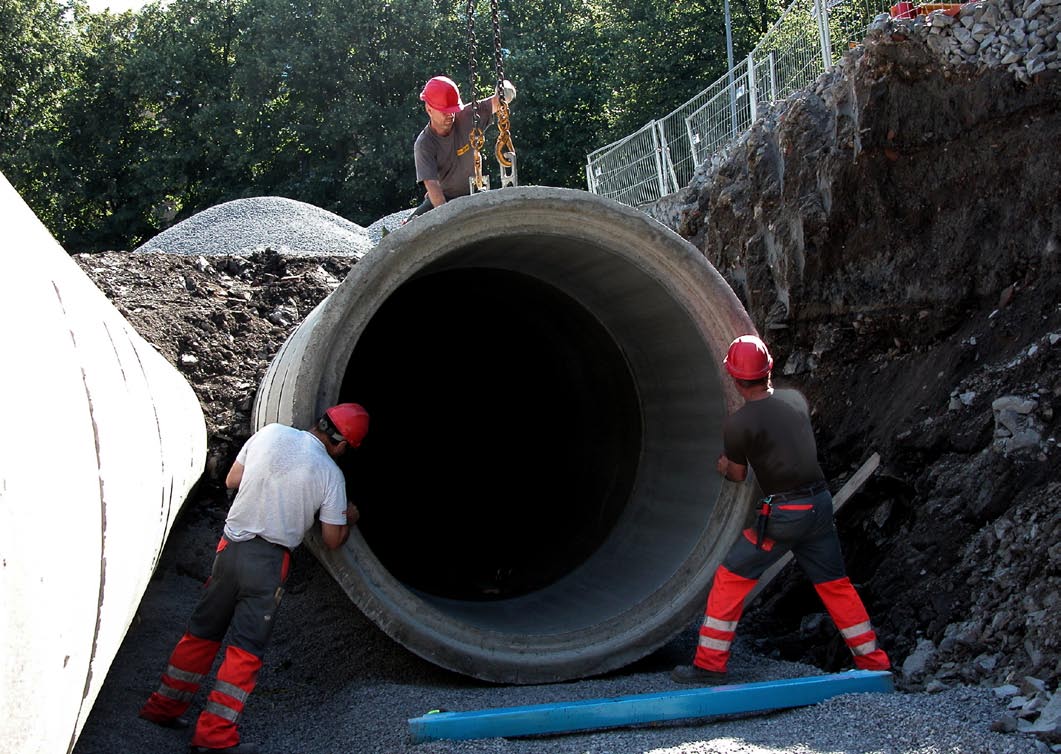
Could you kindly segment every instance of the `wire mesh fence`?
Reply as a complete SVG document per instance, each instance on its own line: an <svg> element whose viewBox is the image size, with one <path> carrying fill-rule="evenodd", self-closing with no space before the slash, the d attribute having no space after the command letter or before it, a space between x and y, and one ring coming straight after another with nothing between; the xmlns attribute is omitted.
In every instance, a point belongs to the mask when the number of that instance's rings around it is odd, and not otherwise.
<svg viewBox="0 0 1061 754"><path fill-rule="evenodd" d="M590 154L587 166L587 181L591 192L613 198L628 205L635 206L651 202L663 195L675 190L674 184L668 180L663 167L663 157L655 121L651 121L632 135Z"/></svg>
<svg viewBox="0 0 1061 754"><path fill-rule="evenodd" d="M886 0L794 0L745 60L711 85L661 119L649 122L635 133L587 155L587 183L590 191L633 206L648 204L689 184L695 168L739 139L755 123L761 104L783 99L812 83L821 73L829 69L844 52L862 39L872 19L889 8Z"/></svg>

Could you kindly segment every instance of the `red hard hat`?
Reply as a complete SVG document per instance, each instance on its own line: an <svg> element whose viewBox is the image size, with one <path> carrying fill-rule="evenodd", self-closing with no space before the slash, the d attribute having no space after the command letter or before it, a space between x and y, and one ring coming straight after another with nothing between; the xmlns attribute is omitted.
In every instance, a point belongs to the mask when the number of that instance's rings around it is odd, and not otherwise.
<svg viewBox="0 0 1061 754"><path fill-rule="evenodd" d="M759 337L752 335L745 335L737 338L731 343L724 361L724 365L729 374L735 378L746 380L757 380L765 377L771 372L773 365L773 360L765 344Z"/></svg>
<svg viewBox="0 0 1061 754"><path fill-rule="evenodd" d="M356 403L342 403L327 409L325 414L351 447L358 447L368 431L369 425L369 414L362 406Z"/></svg>
<svg viewBox="0 0 1061 754"><path fill-rule="evenodd" d="M437 76L427 82L420 95L420 99L435 109L448 114L459 112L464 107L457 84L446 76Z"/></svg>

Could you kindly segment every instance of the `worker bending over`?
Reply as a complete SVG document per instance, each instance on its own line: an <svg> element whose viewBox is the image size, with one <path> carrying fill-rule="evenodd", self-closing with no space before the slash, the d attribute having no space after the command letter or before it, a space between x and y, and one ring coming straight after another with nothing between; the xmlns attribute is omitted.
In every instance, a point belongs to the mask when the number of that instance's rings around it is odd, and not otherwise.
<svg viewBox="0 0 1061 754"><path fill-rule="evenodd" d="M816 445L806 399L795 390L774 390L771 384L772 359L765 344L756 336L748 335L734 339L723 362L745 404L723 422L724 452L717 461L717 471L729 481L744 482L750 465L764 493L756 527L744 530L715 573L693 663L676 667L671 674L675 682L705 684L724 682L732 643L745 600L763 573L789 551L810 579L850 650L857 668L868 670L889 670L890 660L880 646L862 601L846 575L839 540L833 520L832 498L817 459Z"/></svg>
<svg viewBox="0 0 1061 754"><path fill-rule="evenodd" d="M351 447L357 448L368 431L369 415L361 405L345 402L327 409L312 429L304 431L278 424L268 424L246 441L226 477L226 487L237 490L216 551L212 572L184 633L171 655L160 685L138 713L140 717L164 727L185 729L191 722L183 716L214 661L226 632L230 631L229 643L215 684L198 719L191 743L192 752L255 754L257 746L240 742L237 723L256 681L289 570L291 554L319 514L323 544L331 550L342 546L359 515L356 507L347 501L344 475L335 461Z"/></svg>
<svg viewBox="0 0 1061 754"><path fill-rule="evenodd" d="M428 80L420 95L430 120L414 142L414 155L417 181L423 183L426 190L425 201L413 212L412 217L423 214L447 201L470 193L469 179L475 174L474 156L470 143L477 110L480 130L484 130L500 105L499 94L466 105L462 102L457 84L447 77L438 76ZM503 84L503 94L507 103L514 101L517 91L507 79Z"/></svg>

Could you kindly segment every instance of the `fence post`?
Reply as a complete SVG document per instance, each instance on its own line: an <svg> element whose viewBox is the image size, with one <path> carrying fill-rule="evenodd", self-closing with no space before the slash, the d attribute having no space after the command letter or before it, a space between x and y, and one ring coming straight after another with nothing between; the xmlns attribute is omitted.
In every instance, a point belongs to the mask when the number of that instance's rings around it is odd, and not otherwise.
<svg viewBox="0 0 1061 754"><path fill-rule="evenodd" d="M666 188L664 168L662 163L663 157L658 133L656 127L657 121L652 121L652 126L651 130L653 138L656 165L657 181L660 198L667 193Z"/></svg>
<svg viewBox="0 0 1061 754"><path fill-rule="evenodd" d="M771 102L774 102L778 100L776 73L776 64L774 51L770 51L768 56L769 76L770 92Z"/></svg>
<svg viewBox="0 0 1061 754"><path fill-rule="evenodd" d="M700 139L698 134L694 132L688 116L684 119L693 162L693 171L700 165L701 161L699 150Z"/></svg>
<svg viewBox="0 0 1061 754"><path fill-rule="evenodd" d="M749 126L757 120L757 102L758 96L755 75L755 67L753 54L749 54L747 60L747 69L749 97L750 121Z"/></svg>
<svg viewBox="0 0 1061 754"><path fill-rule="evenodd" d="M832 66L831 45L829 32L827 11L824 4L824 0L814 0L814 10L818 26L820 43L824 68L825 72L831 71Z"/></svg>
<svg viewBox="0 0 1061 754"><path fill-rule="evenodd" d="M679 187L672 154L671 153L670 143L667 139L663 121L656 121L659 133L659 139L662 146L662 151L663 165L665 172L665 178L669 178L671 189L666 193L677 191Z"/></svg>
<svg viewBox="0 0 1061 754"><path fill-rule="evenodd" d="M587 157L586 170L587 187L590 193L598 194L592 172L593 165L591 160Z"/></svg>

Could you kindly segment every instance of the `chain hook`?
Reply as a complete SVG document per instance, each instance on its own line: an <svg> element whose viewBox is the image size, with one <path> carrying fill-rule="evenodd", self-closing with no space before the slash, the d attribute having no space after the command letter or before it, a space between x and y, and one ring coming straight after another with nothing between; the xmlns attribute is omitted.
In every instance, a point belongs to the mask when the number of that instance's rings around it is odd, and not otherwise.
<svg viewBox="0 0 1061 754"><path fill-rule="evenodd" d="M491 11L494 39L495 72L497 81L495 91L498 98L497 122L499 131L495 151L495 156L498 162L501 182L501 188L517 185L515 162L515 149L511 136L509 116L509 104L505 96L504 84L505 80L503 64L503 49L501 44L498 0L491 0Z"/></svg>
<svg viewBox="0 0 1061 754"><path fill-rule="evenodd" d="M472 102L473 124L469 139L469 146L473 153L474 173L469 178L469 189L472 194L489 189L489 177L483 175L481 150L485 142L485 137L480 125L479 109L476 101L477 83L476 39L474 19L475 4L476 0L467 0L466 12L467 34L469 58L470 94Z"/></svg>

